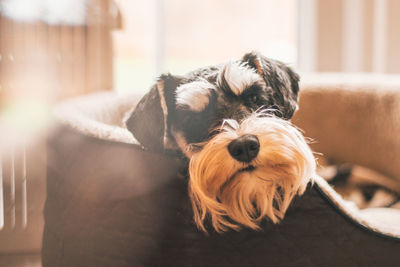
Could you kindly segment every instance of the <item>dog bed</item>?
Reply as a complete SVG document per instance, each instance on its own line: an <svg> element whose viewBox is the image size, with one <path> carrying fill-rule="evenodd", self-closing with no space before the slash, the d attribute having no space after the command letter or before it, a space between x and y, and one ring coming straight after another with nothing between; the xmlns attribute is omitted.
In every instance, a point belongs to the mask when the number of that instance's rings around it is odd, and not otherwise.
<svg viewBox="0 0 400 267"><path fill-rule="evenodd" d="M58 122L48 141L47 197L44 214L45 220L42 255L43 266L378 266L397 266L400 261L400 211L393 209L373 209L359 210L354 204L344 201L321 177L316 177L303 195L294 199L283 220L278 225L265 221L260 232L247 229L219 234L211 232L207 235L197 229L192 218L193 214L187 192L187 181L179 174L185 166L183 161L172 156L145 151L123 126L123 118L139 99L135 96L121 97L108 92L72 100L59 106L56 113ZM335 91L306 85L301 96L300 112L295 119L300 125L304 119L318 121L320 105L326 105L325 100L335 101L333 95L346 96L346 103L352 103L347 97L357 98L355 87L335 86ZM318 135L318 127L310 121L310 126L303 122L306 134ZM372 90L367 93L379 98L381 92ZM312 105L311 111L304 107L306 114L302 114L303 104ZM329 151L330 147L321 145L319 149ZM335 159L340 160L338 153L332 153ZM399 98L400 93L388 90ZM341 114L336 110L342 107L336 103L335 112Z"/></svg>

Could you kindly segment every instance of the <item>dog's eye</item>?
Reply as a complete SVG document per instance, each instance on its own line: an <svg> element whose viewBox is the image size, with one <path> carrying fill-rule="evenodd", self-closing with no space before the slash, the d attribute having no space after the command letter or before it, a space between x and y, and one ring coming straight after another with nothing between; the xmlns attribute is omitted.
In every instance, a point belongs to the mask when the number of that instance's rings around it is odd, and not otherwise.
<svg viewBox="0 0 400 267"><path fill-rule="evenodd" d="M255 94L253 94L248 97L249 101L253 103L257 103L259 99L259 97Z"/></svg>

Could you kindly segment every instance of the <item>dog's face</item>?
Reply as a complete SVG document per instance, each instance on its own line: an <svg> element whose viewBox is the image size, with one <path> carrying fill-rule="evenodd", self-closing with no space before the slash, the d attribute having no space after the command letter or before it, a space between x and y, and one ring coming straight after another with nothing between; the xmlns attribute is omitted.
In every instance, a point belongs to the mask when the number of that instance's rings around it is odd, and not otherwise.
<svg viewBox="0 0 400 267"><path fill-rule="evenodd" d="M282 217L294 195L304 189L315 168L313 156L302 136L288 121L292 116L297 107L299 76L283 63L266 58L256 53L248 53L240 60L221 65L199 69L184 76L162 75L148 94L144 96L126 122L127 127L144 147L153 150L182 151L190 160L189 172L190 176L189 189L197 225L205 231L204 222L208 214L215 231L223 231L227 228L237 228L242 225L256 229L261 219L267 217L275 222Z"/></svg>
<svg viewBox="0 0 400 267"><path fill-rule="evenodd" d="M205 141L209 138L212 130L228 118L240 121L261 108L266 109L285 119L290 119L297 107L298 89L298 75L281 62L272 60L255 53L248 53L240 60L221 65L199 69L184 76L162 75L152 89L140 102L132 115L127 122L127 127L144 147L153 150L175 149L183 151L186 155L191 153L189 145Z"/></svg>

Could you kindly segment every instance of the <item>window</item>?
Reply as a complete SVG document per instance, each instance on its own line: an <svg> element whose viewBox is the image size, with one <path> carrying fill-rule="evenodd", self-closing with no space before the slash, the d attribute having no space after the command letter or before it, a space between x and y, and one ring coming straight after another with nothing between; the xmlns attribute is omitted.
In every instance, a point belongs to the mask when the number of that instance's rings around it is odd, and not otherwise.
<svg viewBox="0 0 400 267"><path fill-rule="evenodd" d="M211 0L197 1L161 0L147 1L143 0L133 1L127 1L119 0L118 4L122 13L123 21L123 30L114 32L115 56L115 88L120 92L145 92L160 73L168 71L174 74L182 74L205 65L216 64L239 58L245 53L253 50L257 50L266 55L294 65L297 59L296 34L296 1L292 0L257 0L248 2L236 0L227 0L215 1Z"/></svg>

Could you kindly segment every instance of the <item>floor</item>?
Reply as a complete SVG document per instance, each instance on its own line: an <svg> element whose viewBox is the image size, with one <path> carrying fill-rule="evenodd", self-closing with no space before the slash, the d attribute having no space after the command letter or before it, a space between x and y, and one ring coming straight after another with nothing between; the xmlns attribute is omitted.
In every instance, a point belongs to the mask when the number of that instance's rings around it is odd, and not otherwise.
<svg viewBox="0 0 400 267"><path fill-rule="evenodd" d="M35 253L33 254L0 254L0 266L3 267L40 267L42 266L40 253Z"/></svg>

